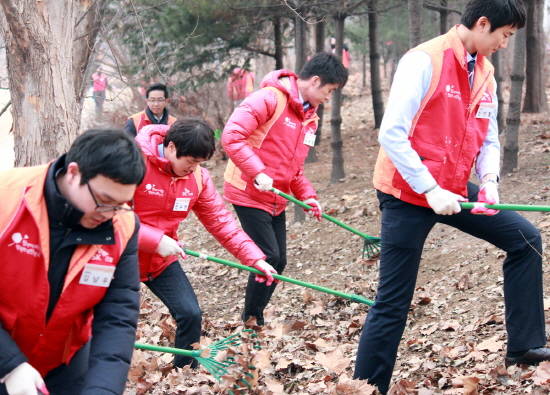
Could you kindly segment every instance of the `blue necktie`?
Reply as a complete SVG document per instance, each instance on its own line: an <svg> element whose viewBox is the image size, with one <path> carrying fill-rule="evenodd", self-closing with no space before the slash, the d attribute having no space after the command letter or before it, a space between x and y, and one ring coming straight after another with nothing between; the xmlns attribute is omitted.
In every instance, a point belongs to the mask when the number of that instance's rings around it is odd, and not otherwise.
<svg viewBox="0 0 550 395"><path fill-rule="evenodd" d="M309 102L308 101L304 101L306 102L303 102L303 108L304 112L308 110L310 107L311 106Z"/></svg>
<svg viewBox="0 0 550 395"><path fill-rule="evenodd" d="M472 87L474 78L475 59L473 59L469 61L467 65L468 73L468 78L470 87Z"/></svg>

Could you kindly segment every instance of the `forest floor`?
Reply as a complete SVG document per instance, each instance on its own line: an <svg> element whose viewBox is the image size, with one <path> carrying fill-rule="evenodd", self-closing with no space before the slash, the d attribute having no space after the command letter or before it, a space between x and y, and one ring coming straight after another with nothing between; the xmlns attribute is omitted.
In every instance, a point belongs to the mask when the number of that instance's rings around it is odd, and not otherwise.
<svg viewBox="0 0 550 395"><path fill-rule="evenodd" d="M505 254L494 246L439 223L431 233L425 246L415 294L392 379L392 394L550 394L550 362L536 367L504 367L506 340L503 311L502 264ZM252 348L250 336L245 337L236 359L243 365L231 371L227 379L218 384L205 370L170 369L171 355L137 350L133 358L126 394L203 394L228 393L244 370L252 389L239 382L240 393L279 394L375 394L375 389L364 382L351 380L360 332L369 306L285 283L279 283L266 314L266 325L257 332L261 350ZM315 187L326 212L368 234L378 235L380 217L372 181L372 173L378 149L369 95L361 95L359 78L353 78L345 89L342 126L346 175L342 182L330 185L331 159L329 119L325 118L322 141L318 149L319 161L306 165L306 173ZM287 209L288 243L288 264L285 275L374 300L377 283L377 260L366 260L361 257L362 243L360 238L326 221L318 222L309 218L303 223L292 223L294 207ZM202 346L243 329L240 318L247 275L235 269L189 257L182 264L193 285L204 313ZM511 174L503 174L500 189L502 203L550 204L550 116L546 114L532 115L522 114L519 168ZM167 346L173 345L175 325L164 305L143 286L138 341ZM186 246L190 249L234 260L204 229L193 215L184 224L182 231ZM549 266L550 214L526 213L527 217L541 230L545 247L543 255L547 332L550 332L550 270ZM218 157L207 164L220 191L225 163Z"/></svg>

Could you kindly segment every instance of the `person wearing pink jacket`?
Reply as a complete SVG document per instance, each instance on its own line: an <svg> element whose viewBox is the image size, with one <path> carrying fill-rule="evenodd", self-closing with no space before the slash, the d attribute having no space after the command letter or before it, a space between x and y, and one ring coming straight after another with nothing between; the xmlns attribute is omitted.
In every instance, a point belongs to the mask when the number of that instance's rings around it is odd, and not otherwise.
<svg viewBox="0 0 550 395"><path fill-rule="evenodd" d="M288 70L277 70L270 73L264 78L259 89L246 98L235 110L226 124L222 136L222 145L230 159L225 172L224 198L233 204L244 230L267 256L267 260L281 275L286 265L286 233L285 216L286 200L270 191L274 187L286 193L290 193L313 207L312 212L319 220L322 212L315 190L304 174L303 164L310 148L314 145L318 118L316 114L317 107L328 99L333 91L344 86L349 73L335 55L320 52L309 60L298 75ZM264 325L263 313L275 288L275 283L268 287L257 287L252 276L247 285L243 318L245 322L251 317L255 317L258 325Z"/></svg>
<svg viewBox="0 0 550 395"><path fill-rule="evenodd" d="M257 276L255 280L271 285L275 271L265 260L265 256L262 252L238 225L216 190L208 171L198 165L212 157L215 150L214 132L204 121L196 119L184 119L175 122L172 126L156 124L143 127L136 137L136 141L143 151L147 166L144 180L137 188L134 198L134 210L140 216L139 250L140 278L167 307L177 323L175 344L177 348L192 349L191 345L200 339L202 314L193 288L178 261L178 257L186 258L178 239L177 231L180 224L192 210L204 226L222 245L245 265L252 266L263 272L264 276ZM193 368L197 364L193 358L176 356L173 364L179 368L190 363Z"/></svg>

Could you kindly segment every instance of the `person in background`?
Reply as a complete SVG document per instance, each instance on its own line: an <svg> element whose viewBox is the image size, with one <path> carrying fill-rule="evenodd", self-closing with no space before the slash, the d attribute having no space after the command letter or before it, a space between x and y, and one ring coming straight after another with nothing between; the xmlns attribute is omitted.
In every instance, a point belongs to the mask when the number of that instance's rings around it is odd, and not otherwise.
<svg viewBox="0 0 550 395"><path fill-rule="evenodd" d="M104 102L106 98L106 90L108 87L108 81L107 77L103 72L100 67L96 72L92 74L93 97L95 104L95 113L98 118L102 116L103 112L103 108Z"/></svg>
<svg viewBox="0 0 550 395"><path fill-rule="evenodd" d="M135 137L140 130L145 126L152 124L157 124L172 125L176 120L176 118L170 115L167 108L168 98L168 89L165 84L157 83L151 85L147 88L145 96L147 105L144 110L129 117L124 128L128 134Z"/></svg>
<svg viewBox="0 0 550 395"><path fill-rule="evenodd" d="M323 212L315 190L304 174L304 162L310 147L314 146L318 119L316 112L318 106L329 99L333 91L344 86L347 81L348 73L336 56L326 53L319 53L312 57L304 66L299 75L289 70L277 70L270 73L264 78L259 89L246 98L235 110L226 124L222 136L222 144L230 160L225 171L224 198L233 204L244 230L267 256L267 260L281 275L286 265L286 235L285 212L287 201L269 190L274 187L286 193L291 193L314 208L310 211L319 221ZM264 324L263 313L275 289L275 283L269 287L259 286L251 275L246 289L245 304L242 317L245 322L253 316L259 326Z"/></svg>
<svg viewBox="0 0 550 395"><path fill-rule="evenodd" d="M256 276L256 280L271 285L275 271L265 260L265 255L239 227L231 213L227 210L207 170L199 165L213 156L215 148L214 132L203 120L189 118L176 121L170 128L166 125L150 125L143 128L138 134L136 141L141 148L146 159L147 171L143 182L137 189L134 200L134 208L142 222L139 238L140 242L139 256L141 279L168 308L177 325L175 344L177 348L192 349L192 344L200 341L202 313L193 288L177 258L186 256L180 244L177 232L181 222L193 211L201 223L222 245L245 265L252 266L263 272L265 276ZM177 355L174 360L175 367L187 365L196 366L196 359Z"/></svg>
<svg viewBox="0 0 550 395"><path fill-rule="evenodd" d="M102 395L123 394L131 359L139 310L139 281L137 248L139 221L127 204L133 197L136 187L144 177L145 167L141 153L134 141L121 130L89 130L77 137L67 153L47 165L12 169L0 173L0 191L3 203L0 212L0 252L2 257L0 299L0 395L22 395L46 394L59 395Z"/></svg>
<svg viewBox="0 0 550 395"><path fill-rule="evenodd" d="M346 69L349 69L351 62L351 57L348 45L344 43L342 49L342 63ZM332 36L330 40L331 51L334 55L336 51L336 39Z"/></svg>
<svg viewBox="0 0 550 395"><path fill-rule="evenodd" d="M243 100L254 91L254 81L255 77L253 72L247 70L244 68L236 67L232 69L232 70L227 82L226 88L227 96L232 104L232 108L234 108Z"/></svg>
<svg viewBox="0 0 550 395"><path fill-rule="evenodd" d="M498 140L496 84L488 57L506 46L511 36L525 24L526 15L522 0L470 0L467 4L460 23L445 34L419 45L403 56L396 71L379 135L381 147L374 171L374 183L380 204L382 249L379 267L379 281L375 304L369 310L358 347L354 378L366 379L384 394L388 392L392 373L414 291L425 240L435 223L443 223L485 240L508 253L503 264L505 320L508 337L505 364L536 364L550 359L550 349L545 347L546 343L542 275L542 241L539 231L527 220L515 212L491 210L483 207L462 211L459 202L469 200L493 204L499 202L500 145ZM479 187L468 181L473 165L480 183Z"/></svg>

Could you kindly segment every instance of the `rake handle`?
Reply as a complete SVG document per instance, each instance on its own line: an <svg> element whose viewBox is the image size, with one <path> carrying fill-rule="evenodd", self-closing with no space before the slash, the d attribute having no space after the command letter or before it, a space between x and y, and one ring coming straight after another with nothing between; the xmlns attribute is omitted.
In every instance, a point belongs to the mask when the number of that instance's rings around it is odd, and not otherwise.
<svg viewBox="0 0 550 395"><path fill-rule="evenodd" d="M336 224L349 231L366 239L375 240L380 240L380 238L371 236L364 233L325 213L322 213L322 217ZM271 191L280 196L306 209L310 210L312 207L300 200L275 188L271 187Z"/></svg>
<svg viewBox="0 0 550 395"><path fill-rule="evenodd" d="M273 277L278 280L313 289L322 292L334 295L351 300L355 302L362 303L372 306L374 303L373 301L356 294L349 294L329 288L310 283L292 278L277 274L273 274ZM242 270L243 270L262 275L264 274L258 269L220 258L214 257L201 253L187 249L184 249L186 254L211 261Z"/></svg>
<svg viewBox="0 0 550 395"><path fill-rule="evenodd" d="M135 343L134 348L138 349L163 352L174 354L187 356L191 357L196 358L201 356L201 350L188 350L170 347L159 346L148 344L139 343Z"/></svg>
<svg viewBox="0 0 550 395"><path fill-rule="evenodd" d="M479 202L460 202L461 208L468 209L472 209L478 207L482 207L490 209L501 210L524 211L550 212L550 206L538 205L532 205L510 204L490 204Z"/></svg>

